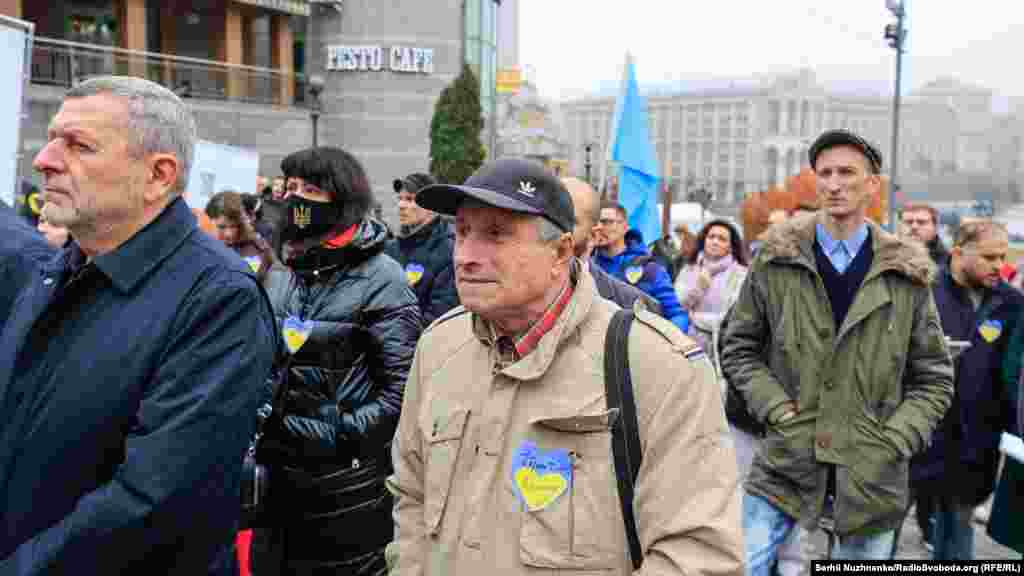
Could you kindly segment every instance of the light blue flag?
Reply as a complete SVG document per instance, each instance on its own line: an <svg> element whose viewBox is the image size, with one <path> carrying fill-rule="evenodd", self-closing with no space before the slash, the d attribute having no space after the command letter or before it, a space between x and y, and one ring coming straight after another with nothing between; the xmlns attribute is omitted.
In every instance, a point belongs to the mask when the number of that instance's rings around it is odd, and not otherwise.
<svg viewBox="0 0 1024 576"><path fill-rule="evenodd" d="M629 226L642 234L645 242L653 242L661 237L661 224L657 208L658 196L658 168L653 146L650 139L648 117L644 100L638 90L632 57L627 54L623 84L616 106L616 114L612 125L615 129L611 149L611 159L620 168L618 199L627 212L629 219Z"/></svg>

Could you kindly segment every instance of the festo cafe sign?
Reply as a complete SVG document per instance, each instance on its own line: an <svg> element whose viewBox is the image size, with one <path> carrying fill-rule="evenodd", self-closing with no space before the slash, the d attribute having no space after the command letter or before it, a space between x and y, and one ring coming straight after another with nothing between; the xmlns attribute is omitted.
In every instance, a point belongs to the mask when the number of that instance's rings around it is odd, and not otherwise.
<svg viewBox="0 0 1024 576"><path fill-rule="evenodd" d="M350 46L340 45L335 45L327 47L327 70L348 71L383 71L385 67L392 72L429 74L433 74L433 49L393 46L389 50L377 45Z"/></svg>

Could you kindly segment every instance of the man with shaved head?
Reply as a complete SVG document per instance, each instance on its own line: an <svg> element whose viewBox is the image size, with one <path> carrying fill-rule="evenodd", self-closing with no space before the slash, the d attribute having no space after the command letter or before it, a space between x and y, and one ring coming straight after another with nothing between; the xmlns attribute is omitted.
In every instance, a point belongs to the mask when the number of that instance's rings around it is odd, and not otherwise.
<svg viewBox="0 0 1024 576"><path fill-rule="evenodd" d="M599 266L590 266L593 229L600 215L600 200L595 190L586 182L574 177L568 177L561 180L569 192L573 202L576 219L576 224L572 234L575 254L591 271L600 296L615 303L624 308L630 309L639 298L648 309L660 314L660 305L652 298L640 290L609 275Z"/></svg>

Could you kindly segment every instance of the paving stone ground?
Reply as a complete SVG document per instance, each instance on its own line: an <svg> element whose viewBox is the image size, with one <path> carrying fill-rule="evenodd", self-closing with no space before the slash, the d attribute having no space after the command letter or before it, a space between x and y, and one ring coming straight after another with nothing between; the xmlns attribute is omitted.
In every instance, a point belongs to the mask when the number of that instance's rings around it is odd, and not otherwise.
<svg viewBox="0 0 1024 576"><path fill-rule="evenodd" d="M900 541L896 556L900 559L931 559L931 554L925 547L912 510L904 524L900 537ZM1013 550L994 542L988 535L983 524L975 523L975 549L977 559L1020 559L1021 555ZM825 559L827 550L827 536L821 531L817 531L804 541L804 550L808 559ZM809 574L809 568L802 573Z"/></svg>

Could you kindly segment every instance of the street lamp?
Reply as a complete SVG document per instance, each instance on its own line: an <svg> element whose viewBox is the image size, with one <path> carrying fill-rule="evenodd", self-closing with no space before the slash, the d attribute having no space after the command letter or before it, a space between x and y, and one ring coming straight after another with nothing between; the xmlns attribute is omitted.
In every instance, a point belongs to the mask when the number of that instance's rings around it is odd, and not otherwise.
<svg viewBox="0 0 1024 576"><path fill-rule="evenodd" d="M891 140L889 202L889 227L892 232L896 232L896 200L899 187L898 179L899 163L899 119L901 96L901 86L902 58L906 31L903 26L906 15L906 8L903 0L886 0L886 7L896 18L896 22L885 25L884 38L888 41L888 45L896 51L895 86L893 100L892 129Z"/></svg>
<svg viewBox="0 0 1024 576"><path fill-rule="evenodd" d="M323 77L318 74L314 74L309 79L309 84L308 88L311 96L310 109L310 116L312 124L312 147L318 147L318 122L322 109L322 104L320 99L320 95L324 89L325 81Z"/></svg>
<svg viewBox="0 0 1024 576"><path fill-rule="evenodd" d="M588 142L584 146L586 154L585 163L586 180L588 185L592 185L591 178L591 170L592 166L591 159L591 155L593 144Z"/></svg>

